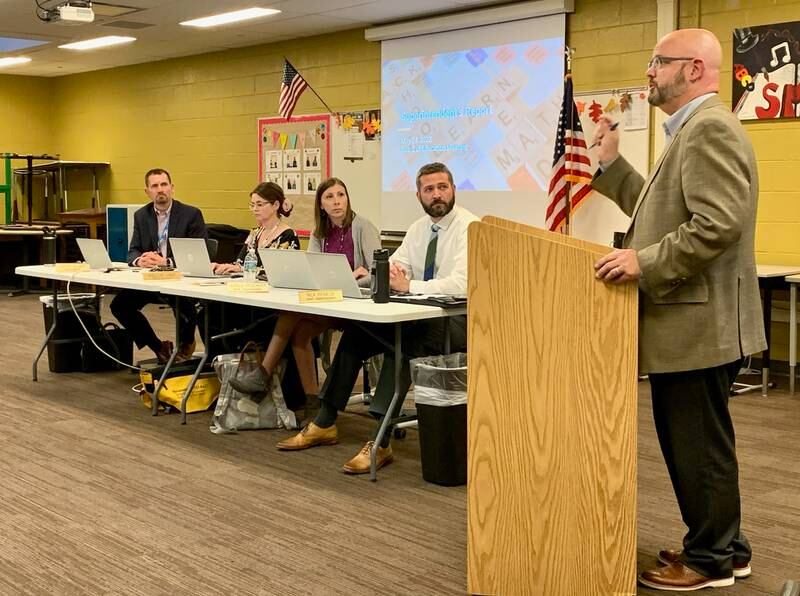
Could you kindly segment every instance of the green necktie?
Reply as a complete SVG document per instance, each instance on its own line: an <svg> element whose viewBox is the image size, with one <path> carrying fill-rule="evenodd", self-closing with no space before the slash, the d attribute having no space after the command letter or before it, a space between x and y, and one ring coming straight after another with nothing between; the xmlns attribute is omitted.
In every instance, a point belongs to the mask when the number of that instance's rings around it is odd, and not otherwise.
<svg viewBox="0 0 800 596"><path fill-rule="evenodd" d="M426 281L433 279L434 275L435 262L438 239L438 232L441 227L434 223L431 227L432 232L427 249L425 260L424 275L423 280Z"/></svg>

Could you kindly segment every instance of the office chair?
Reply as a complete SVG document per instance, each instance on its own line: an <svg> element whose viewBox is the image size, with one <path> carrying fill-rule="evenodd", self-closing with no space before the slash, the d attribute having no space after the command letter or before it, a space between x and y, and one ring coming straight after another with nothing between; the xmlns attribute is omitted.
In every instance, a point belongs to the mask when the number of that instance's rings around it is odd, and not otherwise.
<svg viewBox="0 0 800 596"><path fill-rule="evenodd" d="M211 238L207 238L205 240L210 260L213 262L215 260L218 250L219 243L218 240Z"/></svg>

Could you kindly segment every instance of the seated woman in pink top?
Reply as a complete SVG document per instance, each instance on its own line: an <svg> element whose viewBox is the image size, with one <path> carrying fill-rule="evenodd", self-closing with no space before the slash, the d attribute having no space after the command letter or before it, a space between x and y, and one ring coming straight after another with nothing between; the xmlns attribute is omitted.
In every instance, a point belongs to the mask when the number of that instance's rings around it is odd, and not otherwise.
<svg viewBox="0 0 800 596"><path fill-rule="evenodd" d="M332 177L322 182L317 188L315 203L315 228L309 242L308 251L345 254L359 285L368 288L372 279L370 275L374 250L380 248L380 237L377 229L371 222L355 214L351 207L348 191L343 181ZM236 390L246 393L262 393L268 390L270 379L287 345L291 343L303 389L308 399L318 396L319 390L317 380L312 340L324 331L336 325L336 319L314 315L286 312L279 316L261 367L246 377L232 380L231 384Z"/></svg>

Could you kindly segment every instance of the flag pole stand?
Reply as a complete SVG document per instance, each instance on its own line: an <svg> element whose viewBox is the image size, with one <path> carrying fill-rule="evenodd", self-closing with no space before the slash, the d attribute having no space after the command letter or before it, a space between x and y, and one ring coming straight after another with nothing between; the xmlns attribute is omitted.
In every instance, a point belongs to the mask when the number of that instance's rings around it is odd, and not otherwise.
<svg viewBox="0 0 800 596"><path fill-rule="evenodd" d="M563 228L563 234L571 237L572 211L572 182L568 180L566 184L566 193L565 197L566 205L566 214ZM568 46L565 46L565 79L572 79L572 58L574 50ZM568 130L572 130L574 122L573 119L573 110L570 108L568 119ZM565 151L571 151L571 146L565 147Z"/></svg>

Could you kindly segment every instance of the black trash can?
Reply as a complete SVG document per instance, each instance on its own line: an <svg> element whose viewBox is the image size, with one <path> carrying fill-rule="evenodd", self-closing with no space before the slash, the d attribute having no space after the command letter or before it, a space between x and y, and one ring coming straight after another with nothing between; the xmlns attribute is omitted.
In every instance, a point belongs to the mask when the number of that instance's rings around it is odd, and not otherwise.
<svg viewBox="0 0 800 596"><path fill-rule="evenodd" d="M466 353L448 355L419 358L411 361L413 379L415 386L414 393L418 419L421 464L423 480L445 486L457 486L467 484L467 454Z"/></svg>
<svg viewBox="0 0 800 596"><path fill-rule="evenodd" d="M59 296L55 314L57 321L56 328L47 345L48 362L50 372L76 372L82 370L82 362L81 351L83 341L86 337L81 320L92 335L99 333L100 327L96 296L92 293L72 294L72 301L78 316L73 311L68 298L64 296ZM41 296L45 334L49 329L53 320L54 312L52 296Z"/></svg>

